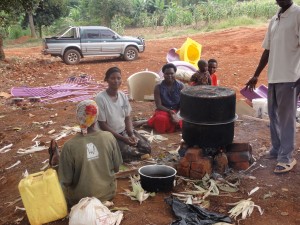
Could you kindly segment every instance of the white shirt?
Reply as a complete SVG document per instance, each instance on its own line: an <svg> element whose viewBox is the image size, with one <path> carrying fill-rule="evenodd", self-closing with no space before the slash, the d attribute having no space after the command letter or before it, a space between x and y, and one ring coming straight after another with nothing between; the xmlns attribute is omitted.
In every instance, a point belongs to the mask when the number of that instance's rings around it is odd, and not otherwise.
<svg viewBox="0 0 300 225"><path fill-rule="evenodd" d="M300 7L294 4L293 3L282 15L281 13L280 20L278 16L279 11L271 20L269 25L268 30L262 45L264 49L270 50L269 58L268 63L268 83L278 83L295 82L300 76Z"/></svg>
<svg viewBox="0 0 300 225"><path fill-rule="evenodd" d="M106 91L102 91L96 96L95 100L99 108L99 112L98 121L102 121L106 122L109 126L111 128L117 133L122 133L125 129L125 117L129 116L131 112L132 109L129 103L127 96L122 92L118 91L118 96L116 101L113 101Z"/></svg>

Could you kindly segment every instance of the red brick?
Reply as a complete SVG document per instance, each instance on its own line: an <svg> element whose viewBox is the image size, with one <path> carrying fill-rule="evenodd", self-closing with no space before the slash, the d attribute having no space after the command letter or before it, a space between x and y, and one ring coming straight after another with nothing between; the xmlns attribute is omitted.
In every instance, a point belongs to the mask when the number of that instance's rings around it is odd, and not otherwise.
<svg viewBox="0 0 300 225"><path fill-rule="evenodd" d="M237 170L244 170L248 169L250 165L249 161L247 162L240 162L230 163L229 165L232 169Z"/></svg>
<svg viewBox="0 0 300 225"><path fill-rule="evenodd" d="M249 162L251 159L251 153L247 151L243 152L228 152L226 153L228 160L229 163L244 162Z"/></svg>
<svg viewBox="0 0 300 225"><path fill-rule="evenodd" d="M213 164L213 168L214 172L216 172L220 174L224 174L228 166L228 160L226 154L222 152L218 153L214 158Z"/></svg>
<svg viewBox="0 0 300 225"><path fill-rule="evenodd" d="M212 159L207 157L202 157L204 158L200 158L197 162L192 162L191 165L190 177L195 179L199 179L197 178L195 178L200 176L202 178L207 172L207 174L211 174L212 172Z"/></svg>
<svg viewBox="0 0 300 225"><path fill-rule="evenodd" d="M233 143L226 146L226 152L243 152L247 151L251 153L252 153L252 146L248 143Z"/></svg>
<svg viewBox="0 0 300 225"><path fill-rule="evenodd" d="M195 162L199 160L202 156L203 155L202 153L202 149L200 148L189 148L186 153L185 156L186 159L190 162Z"/></svg>
<svg viewBox="0 0 300 225"><path fill-rule="evenodd" d="M190 174L190 176L189 177L193 179L202 179L203 178L205 174L197 172L198 171L192 171L191 169Z"/></svg>
<svg viewBox="0 0 300 225"><path fill-rule="evenodd" d="M179 162L179 164L177 166L177 174L181 176L188 177L190 176L190 163L186 158L182 158Z"/></svg>

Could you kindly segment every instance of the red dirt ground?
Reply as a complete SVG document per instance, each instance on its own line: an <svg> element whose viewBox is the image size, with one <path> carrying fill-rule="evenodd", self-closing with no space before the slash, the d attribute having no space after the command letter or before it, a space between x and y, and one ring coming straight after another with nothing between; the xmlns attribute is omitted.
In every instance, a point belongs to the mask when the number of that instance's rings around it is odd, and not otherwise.
<svg viewBox="0 0 300 225"><path fill-rule="evenodd" d="M26 148L33 145L31 140L38 134L43 134L41 141L46 143L51 139L47 132L53 129L60 131L64 125L73 126L77 124L74 115L76 104L68 102L54 104L32 103L26 102L18 106L10 104L10 100L0 96L0 148L13 143L13 147L11 151L1 154L0 163L0 224L16 224L16 219L24 217L19 224L29 224L26 213L20 210L15 211L15 206L23 207L21 200L9 207L7 203L19 199L18 184L26 168L29 173L39 172L43 161L49 157L47 151L21 156L16 153L19 148ZM36 87L53 85L62 83L70 76L85 73L91 75L98 81L102 81L106 70L112 66L119 66L123 72L123 80L133 73L147 69L157 73L166 61L166 54L170 48L175 47L179 48L188 35L182 37L147 41L146 51L136 61L128 62L110 58L86 58L79 65L71 66L65 65L60 59L41 55L41 47L29 48L9 48L5 49L7 60L0 64L0 92L10 93L10 88L16 86L25 86ZM217 196L207 198L210 202L209 210L226 214L232 208L226 204L249 198L247 193L258 185L261 189L251 196L252 200L264 210L262 217L255 208L252 216L238 223L245 225L259 225L278 224L293 225L300 224L300 171L299 166L287 174L278 176L272 172L276 162L260 158L258 163L267 166L256 170L250 175L256 176L255 180L241 180L240 191L231 197ZM239 91L254 72L262 51L261 45L265 32L266 26L255 28L243 27L189 36L203 45L202 59L216 58L219 63L218 73L221 85L234 89L237 93L238 99L242 98ZM124 212L123 225L139 225L143 224L154 225L165 225L170 224L174 217L169 206L164 202L164 198L170 196L170 193L160 193L140 204L121 194L117 194L114 201L116 207L126 207L130 210ZM270 146L268 127L266 123L247 119L241 117L235 126L234 142L248 142L252 144L254 156L259 158L260 148ZM162 158L169 155L167 151L176 149L181 139L178 133L165 135L169 140L153 145L153 158ZM132 102L133 110L133 116L148 118L154 110L154 102ZM128 178L118 179L118 193L122 193L124 188L129 188ZM41 122L53 119L54 124L43 127L35 126L32 122ZM260 79L259 84L266 84L266 73L265 70ZM8 170L4 169L18 161L22 161L20 165ZM50 224L68 224L68 220L63 219ZM263 198L269 191L276 194L270 198ZM299 133L297 133L297 139L296 154L299 147ZM58 141L61 147L68 137ZM299 153L296 157L300 163ZM125 81L122 89L126 89ZM177 143L171 147L170 143ZM35 117L29 117L30 113Z"/></svg>

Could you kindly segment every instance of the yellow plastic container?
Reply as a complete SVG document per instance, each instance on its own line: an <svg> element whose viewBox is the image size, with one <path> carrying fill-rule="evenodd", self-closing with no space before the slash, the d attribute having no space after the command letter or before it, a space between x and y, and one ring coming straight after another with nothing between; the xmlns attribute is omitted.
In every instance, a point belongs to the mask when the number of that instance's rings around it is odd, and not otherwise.
<svg viewBox="0 0 300 225"><path fill-rule="evenodd" d="M48 169L48 170L29 175L29 176L21 180L18 186L19 190L29 221L31 225L38 225L49 222L57 220L63 218L67 216L67 206L65 198L61 187L58 178L56 171L52 169Z"/></svg>
<svg viewBox="0 0 300 225"><path fill-rule="evenodd" d="M190 63L198 69L198 68L197 64L200 59L202 50L202 45L195 41L190 38L187 38L185 42L182 44L181 48L176 51L177 55L178 54L181 61L185 61Z"/></svg>

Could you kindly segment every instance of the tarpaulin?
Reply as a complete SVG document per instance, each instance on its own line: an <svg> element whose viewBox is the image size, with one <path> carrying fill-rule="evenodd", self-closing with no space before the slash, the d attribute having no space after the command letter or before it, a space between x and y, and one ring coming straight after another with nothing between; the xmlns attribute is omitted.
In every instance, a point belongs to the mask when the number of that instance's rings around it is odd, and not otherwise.
<svg viewBox="0 0 300 225"><path fill-rule="evenodd" d="M177 218L177 220L172 222L171 225L209 225L214 224L218 222L232 223L231 218L227 216L220 214L212 212L210 212L207 210L198 206L190 204L186 204L182 202L176 198L170 197L166 198L164 201L172 207L173 212Z"/></svg>

